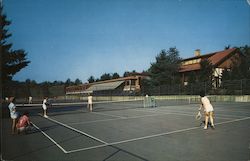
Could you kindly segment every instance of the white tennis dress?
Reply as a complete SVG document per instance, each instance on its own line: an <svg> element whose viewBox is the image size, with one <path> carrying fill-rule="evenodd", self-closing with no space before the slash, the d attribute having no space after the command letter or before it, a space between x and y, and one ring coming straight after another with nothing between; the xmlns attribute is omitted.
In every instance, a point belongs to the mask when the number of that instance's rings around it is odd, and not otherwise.
<svg viewBox="0 0 250 161"><path fill-rule="evenodd" d="M44 98L42 106L45 111L47 108L46 104L47 102L46 98L45 100Z"/></svg>
<svg viewBox="0 0 250 161"><path fill-rule="evenodd" d="M205 96L201 98L201 101L203 105L205 113L206 112L210 112L214 111L213 106L211 104L209 99Z"/></svg>
<svg viewBox="0 0 250 161"><path fill-rule="evenodd" d="M93 102L92 101L93 97L92 96L88 96L88 104L92 104Z"/></svg>

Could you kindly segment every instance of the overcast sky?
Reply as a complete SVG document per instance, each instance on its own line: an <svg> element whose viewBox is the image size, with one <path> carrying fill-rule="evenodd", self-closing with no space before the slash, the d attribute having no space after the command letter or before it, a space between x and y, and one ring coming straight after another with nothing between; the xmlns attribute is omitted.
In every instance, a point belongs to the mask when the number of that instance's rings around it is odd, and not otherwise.
<svg viewBox="0 0 250 161"><path fill-rule="evenodd" d="M118 72L121 76L126 71L130 71L135 70L139 72L146 70L150 67L150 63L154 62L157 55L163 49L167 50L171 47L176 47L179 51L182 58L193 57L195 49L200 49L202 54L223 50L225 46L231 45L231 47L236 46L250 45L250 6L246 0L3 0L4 12L12 23L8 28L12 36L8 41L14 44L12 49L24 49L27 53L27 58L31 63L14 76L14 80L24 81L28 79L34 80L38 82L49 81L66 81L69 77L72 81L78 78L84 82L92 75L96 78L100 78L103 73L113 73Z"/></svg>

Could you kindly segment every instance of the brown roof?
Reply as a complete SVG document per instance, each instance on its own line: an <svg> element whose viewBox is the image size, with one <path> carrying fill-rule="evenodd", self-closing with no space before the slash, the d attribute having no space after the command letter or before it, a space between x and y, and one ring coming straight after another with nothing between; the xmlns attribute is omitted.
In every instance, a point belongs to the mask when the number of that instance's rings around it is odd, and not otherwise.
<svg viewBox="0 0 250 161"><path fill-rule="evenodd" d="M230 49L229 49L221 51L208 54L194 57L188 58L183 60L182 62L199 58L202 60L208 59L211 63L213 66L217 66L223 62L229 57L232 56L230 55L236 51L236 48L232 48ZM200 70L200 63L195 63L197 64L181 65L179 72L186 72L191 71Z"/></svg>
<svg viewBox="0 0 250 161"><path fill-rule="evenodd" d="M148 76L148 74L146 73L136 73L136 75L126 76L128 77L122 77L115 79L108 80L95 82L91 83L87 83L79 85L75 85L67 87L66 86L66 90L71 90L80 89L85 90L91 86L94 85L107 83L121 81L129 80L138 79L138 77L143 78L149 77Z"/></svg>

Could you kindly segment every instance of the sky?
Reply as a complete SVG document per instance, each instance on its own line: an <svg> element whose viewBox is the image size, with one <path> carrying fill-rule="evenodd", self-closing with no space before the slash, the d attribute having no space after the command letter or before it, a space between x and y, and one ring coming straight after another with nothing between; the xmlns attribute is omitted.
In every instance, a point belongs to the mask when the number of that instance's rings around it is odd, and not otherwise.
<svg viewBox="0 0 250 161"><path fill-rule="evenodd" d="M8 26L8 30L12 35L7 41L13 43L12 50L23 49L27 52L27 58L31 63L15 75L13 80L24 81L28 79L34 80L39 83L46 81L65 81L70 78L73 82L77 78L86 83L88 79L91 75L98 79L103 73L118 73L121 77L125 71L130 71L134 70L141 72L148 69L155 59L161 50L176 47L181 58L186 58L194 56L194 50L200 49L202 54L206 54L218 51L224 50L225 46L237 47L241 46L250 45L250 3L246 0L2 0L5 14L12 23Z"/></svg>

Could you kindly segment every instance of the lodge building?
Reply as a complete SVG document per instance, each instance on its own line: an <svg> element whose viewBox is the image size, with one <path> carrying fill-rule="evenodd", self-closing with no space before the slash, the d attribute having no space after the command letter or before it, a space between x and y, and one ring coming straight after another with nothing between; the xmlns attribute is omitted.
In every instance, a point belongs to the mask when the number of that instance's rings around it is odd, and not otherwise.
<svg viewBox="0 0 250 161"><path fill-rule="evenodd" d="M184 86L189 84L189 78L191 74L198 75L201 69L200 61L207 60L212 64L213 70L212 78L214 83L213 85L215 88L219 87L221 83L222 75L223 70L230 70L231 66L232 66L233 62L237 61L240 56L240 52L235 48L225 50L211 53L203 55L202 56L200 50L195 50L195 56L190 58L183 59L180 66L179 71L181 77L181 81ZM94 93L95 95L102 94L109 94L113 92L117 92L117 94L128 94L138 92L142 89L142 79L149 79L149 75L142 73L137 73L130 76L114 79L104 81L100 81L91 83L86 83L81 85L73 86L66 87L66 95L77 94L81 94Z"/></svg>
<svg viewBox="0 0 250 161"><path fill-rule="evenodd" d="M222 72L225 70L230 70L234 62L238 61L240 59L238 59L241 55L238 49L234 48L216 52L203 55L202 56L200 50L196 50L195 52L195 56L190 58L184 59L183 59L180 67L179 72L181 75L181 81L184 85L188 85L188 81L191 74L196 75L200 72L201 68L200 62L204 60L208 60L211 64L213 68L212 80L214 84L212 85L216 88L220 86L222 77Z"/></svg>
<svg viewBox="0 0 250 161"><path fill-rule="evenodd" d="M141 82L143 79L147 79L149 78L148 75L141 73L137 73L135 74L130 76L114 79L109 80L101 81L90 83L86 83L81 85L73 86L66 87L66 94L82 94L93 93L96 95L101 94L105 94L113 92L117 92L117 94L128 94L128 95L135 92L139 92L141 89Z"/></svg>

